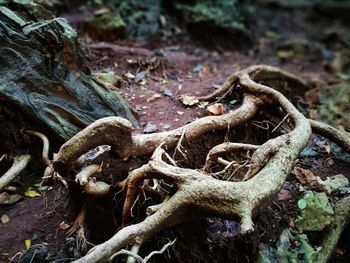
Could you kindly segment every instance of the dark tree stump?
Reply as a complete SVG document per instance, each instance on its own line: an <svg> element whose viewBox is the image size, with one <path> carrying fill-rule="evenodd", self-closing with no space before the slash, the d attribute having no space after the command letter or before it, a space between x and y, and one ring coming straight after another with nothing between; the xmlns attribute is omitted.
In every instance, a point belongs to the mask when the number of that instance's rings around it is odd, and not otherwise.
<svg viewBox="0 0 350 263"><path fill-rule="evenodd" d="M26 1L17 0L0 6L0 113L9 112L22 116L17 120L24 120L27 124L34 123L44 132L53 135L63 141L68 139L95 120L103 117L116 115L128 119L135 125L137 124L134 112L127 103L117 92L109 90L100 82L93 78L86 64L84 55L78 43L76 31L63 19L54 17L39 5Z"/></svg>

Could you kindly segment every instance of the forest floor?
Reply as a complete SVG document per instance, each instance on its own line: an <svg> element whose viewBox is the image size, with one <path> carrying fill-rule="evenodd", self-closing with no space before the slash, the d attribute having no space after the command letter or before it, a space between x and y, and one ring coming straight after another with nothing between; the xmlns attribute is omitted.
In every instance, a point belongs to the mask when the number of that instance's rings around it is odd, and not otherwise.
<svg viewBox="0 0 350 263"><path fill-rule="evenodd" d="M130 40L126 41L102 42L87 37L82 33L92 70L101 81L110 82L111 75L117 77L109 87L118 91L135 109L139 116L139 127L135 127L135 133L149 133L177 128L196 119L210 114L204 106L194 106L184 105L193 102L192 96L206 95L222 84L229 75L248 66L260 64L274 65L305 79L310 83L310 90L293 90L288 95L297 105L302 112L317 118L320 104L319 90L328 85L346 83L348 68L332 68L333 61L327 57L329 52L335 54L348 51L349 47L341 47L343 39L350 37L343 22L321 17L311 24L312 17L301 11L279 11L276 21L265 22L264 16L268 17L270 10L266 10L262 15L254 47L243 51L209 50L185 37L162 42L154 41L143 46ZM293 221L298 215L297 201L304 190L299 182L294 176L290 176L275 200L254 219L257 234L251 239L238 236L238 223L233 221L217 221L210 219L184 225L161 233L143 246L145 251L154 249L161 240L178 236L177 241L169 254L164 254L163 259L155 258L155 262L248 262L253 259L246 255L253 254L264 246L275 244L284 228L293 225ZM25 251L25 240L30 240L32 245L42 244L44 253L50 252L53 259L75 258L80 256L73 239L67 238L65 231L73 223L76 212L74 205L68 204L71 197L63 186L58 183L40 191L33 184L33 179L40 178L38 170L30 174L24 175L16 185L24 191L31 187L41 193L37 198L23 197L21 201L11 205L0 205L0 216L7 215L10 221L0 224L0 262L8 262L16 253ZM343 173L350 180L350 163L339 159L336 153L327 150L328 143L315 136L308 148L313 154L307 152L299 158L298 166L308 170L323 178ZM96 211L96 218L90 224L90 228L102 232L91 237L92 244L103 241L115 231L112 218L108 215L109 207L100 207ZM333 258L334 262L349 262L350 254L349 244L344 241L350 232L346 231ZM235 101L217 100L223 107L222 114L235 108ZM321 233L313 232L308 235L311 243L317 247ZM100 219L103 223L103 229L95 223ZM31 255L19 262L30 262Z"/></svg>

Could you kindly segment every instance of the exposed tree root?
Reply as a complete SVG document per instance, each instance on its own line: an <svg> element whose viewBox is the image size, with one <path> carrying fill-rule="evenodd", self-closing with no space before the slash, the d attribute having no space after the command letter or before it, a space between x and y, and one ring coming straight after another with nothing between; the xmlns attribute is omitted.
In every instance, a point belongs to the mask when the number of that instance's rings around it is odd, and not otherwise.
<svg viewBox="0 0 350 263"><path fill-rule="evenodd" d="M84 203L72 227L67 231L68 236L73 235L71 234L76 233L76 243L77 247L82 249L86 251L86 250L88 247L89 242L87 240L85 234L85 230L86 210L86 203Z"/></svg>
<svg viewBox="0 0 350 263"><path fill-rule="evenodd" d="M337 245L339 239L343 231L346 227L349 221L350 217L350 196L347 196L336 203L334 210L334 214L335 214L333 223L328 227L321 244L321 249L318 253L318 262L323 263L327 263L329 260Z"/></svg>
<svg viewBox="0 0 350 263"><path fill-rule="evenodd" d="M85 167L76 175L75 182L79 183L82 186L88 184L89 179L92 175L103 172L102 171L102 165L104 164L99 165L93 164Z"/></svg>
<svg viewBox="0 0 350 263"><path fill-rule="evenodd" d="M29 162L31 158L31 156L29 155L23 155L19 156L16 156L14 159L13 165L11 167L5 174L0 177L0 192L9 184L25 169Z"/></svg>
<svg viewBox="0 0 350 263"><path fill-rule="evenodd" d="M278 91L280 85L273 88L262 84L272 82L305 86L304 82L298 78L277 68L266 66L254 66L238 72L229 77L221 88L214 93L199 99L203 100L214 99L230 91L242 93L242 103L236 110L221 116L213 116L205 117L171 131L144 135L133 135L130 123L124 119L116 117L110 117L98 120L76 135L62 146L53 164L60 172L75 162L78 157L95 146L109 144L120 158L126 160L131 157L153 153L150 161L142 166L130 171L127 179L119 184L126 190L122 219L123 225L129 224L132 217L131 209L139 193L140 186L146 179L162 180L173 185L175 193L165 202L152 208L145 220L136 224L125 226L110 239L92 249L82 258L74 262L105 262L114 254L119 255L127 252L117 252L129 245L136 243L140 244L160 230L188 221L208 217L220 217L240 220L242 234L255 230L252 218L261 206L265 204L279 191L295 164L298 155L307 144L313 130L340 144L346 150L350 150L348 138L336 130L322 124L307 119L295 108L291 102ZM260 145L255 145L229 142L217 145L209 151L203 170L197 170L178 167L165 150L180 148L181 141L184 137L188 143L213 130L227 130L247 122L266 107L277 108L285 116L278 126L289 117L294 127L289 133L277 136ZM238 182L216 179L214 173L210 173L212 164L219 161L228 167L236 163L218 159L221 154L239 151L254 152L251 158L249 168L242 181Z"/></svg>
<svg viewBox="0 0 350 263"><path fill-rule="evenodd" d="M39 132L31 130L25 130L24 132L30 135L36 136L36 137L40 138L43 142L42 159L44 164L48 166L51 165L52 162L51 161L49 158L49 146L50 146L48 138L43 134Z"/></svg>
<svg viewBox="0 0 350 263"><path fill-rule="evenodd" d="M133 257L139 263L145 263L147 262L155 255L164 253L167 248L173 245L176 241L176 239L173 239L175 240L169 242L163 246L161 250L157 251L153 251L148 255L144 258L144 259L135 253L134 252L122 249L122 250L116 253L111 257L109 261L112 261L116 256L123 255L128 255L129 257ZM127 261L127 263L132 263L128 261ZM133 260L132 262L134 262Z"/></svg>
<svg viewBox="0 0 350 263"><path fill-rule="evenodd" d="M313 132L318 134L332 141L337 144L341 147L347 152L350 153L350 137L346 134L345 133L340 131L329 125L313 120L309 120L311 124Z"/></svg>

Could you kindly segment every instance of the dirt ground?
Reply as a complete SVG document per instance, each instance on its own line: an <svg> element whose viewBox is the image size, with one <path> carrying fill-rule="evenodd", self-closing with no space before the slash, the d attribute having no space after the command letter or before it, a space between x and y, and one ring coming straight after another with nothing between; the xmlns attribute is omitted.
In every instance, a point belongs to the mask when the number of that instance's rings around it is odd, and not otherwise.
<svg viewBox="0 0 350 263"><path fill-rule="evenodd" d="M309 43L321 43L328 45L320 40L327 30L333 28L346 33L343 37L349 37L345 22L318 15L316 21L310 12L266 9L257 20L257 26L254 48L237 51L217 50L207 49L185 36L165 41L155 41L142 46L132 41L102 42L90 39L86 42L85 32L81 33L93 72L113 72L118 78L116 84L108 86L121 93L135 109L139 116L139 127L136 127L134 133L149 133L177 128L198 118L208 115L205 107L187 106L182 103L181 96L188 95L198 96L208 94L224 82L231 73L252 65L261 64L274 65L308 80L311 88L320 87L325 84L340 83L341 79L327 67L328 60L321 54L308 49L300 50L292 47L290 56L278 51L287 39L302 39ZM154 258L153 262L254 262L257 252L262 246L275 243L282 232L298 214L296 201L301 194L300 185L294 177L290 176L280 193L254 220L256 225L256 232L250 236L239 236L239 223L234 221L220 220L213 218L183 225L176 228L164 231L144 244L140 253L145 255L149 251L158 249L170 239L177 237L177 242L167 253ZM60 183L54 183L51 189L42 191L40 197L31 198L25 197L18 203L11 205L0 205L0 216L5 214L10 218L7 224L0 223L0 262L9 262L17 253L25 251L25 240L31 240L32 245L36 245L43 258L52 258L47 261L37 259L32 262L69 262L83 253L76 247L72 237L68 237L63 227L65 223L71 226L83 200L74 200L74 188L70 194ZM114 222L115 217L111 212L118 213L119 202L111 202L106 199L96 200L100 208L91 208L90 215L99 215L87 223L91 232L89 241L96 244L108 238L116 231L118 223ZM333 154L321 153L316 158L302 157L299 161L298 166L309 169L322 178L340 173L350 179L350 164L340 160ZM38 166L22 176L15 184L21 194L39 180L44 167ZM120 164L110 156L110 163L104 164L108 169L104 172L107 177L119 169L120 180L125 177L129 168L137 164L141 160L133 160L126 164ZM287 96L296 101L299 109L306 113L309 113L310 98L305 96L305 90L293 90ZM333 257L332 262L348 262L350 248L346 239L348 231L338 245L339 249ZM223 140L224 134L209 135L191 146L194 158L203 159L195 149L204 147L207 140ZM225 113L235 108L235 102L222 100ZM310 239L316 246L321 233L310 233ZM33 253L17 262L31 262ZM267 18L274 12L278 12L270 22ZM280 37L268 36L270 31L275 32ZM235 137L241 126L229 136ZM314 148L317 137L309 144ZM35 142L40 153L40 141ZM111 194L117 194L116 188ZM191 164L196 167L196 160ZM117 180L114 174L112 180Z"/></svg>

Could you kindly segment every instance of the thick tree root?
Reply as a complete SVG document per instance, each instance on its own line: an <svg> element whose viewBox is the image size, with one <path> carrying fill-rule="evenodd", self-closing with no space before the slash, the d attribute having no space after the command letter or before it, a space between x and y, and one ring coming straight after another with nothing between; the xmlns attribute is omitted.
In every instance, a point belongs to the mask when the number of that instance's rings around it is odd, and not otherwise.
<svg viewBox="0 0 350 263"><path fill-rule="evenodd" d="M36 136L36 137L40 138L43 142L42 158L43 162L46 166L48 166L52 164L51 160L49 158L49 150L50 144L48 138L43 134L39 132L31 130L25 130L24 132L30 135Z"/></svg>
<svg viewBox="0 0 350 263"><path fill-rule="evenodd" d="M339 239L343 231L346 227L349 221L350 217L350 196L347 196L336 203L334 211L335 214L334 219L332 224L328 227L321 244L321 249L318 253L318 263L327 263L332 255L337 245Z"/></svg>
<svg viewBox="0 0 350 263"><path fill-rule="evenodd" d="M121 159L153 153L149 162L131 171L126 180L121 183L126 192L122 218L123 224L129 223L132 217L131 209L139 193L139 188L146 179L163 180L174 185L175 192L167 201L156 207L145 220L137 224L125 226L110 239L92 249L82 258L74 262L106 262L111 256L130 244L140 244L160 230L191 220L209 217L218 217L236 219L241 221L241 234L255 230L252 218L261 206L265 204L279 191L295 164L298 155L307 144L313 130L338 143L347 150L350 149L346 136L333 129L329 132L329 127L307 119L295 108L291 102L278 91L262 84L273 81L305 86L304 82L298 78L277 68L266 66L254 66L236 73L229 77L221 89L210 95L199 99L212 99L238 89L243 95L241 106L228 114L201 118L175 130L147 135L132 135L131 124L122 118L114 117L104 118L92 124L64 144L53 163L55 168L61 170L63 165L69 167L85 152L99 145L110 144ZM288 116L294 126L293 130L270 140L261 145L242 144L229 142L215 146L209 151L203 170L196 170L177 167L175 162L170 158L165 149L175 148L183 137L190 143L209 131L229 129L247 122L265 107L278 107L284 116ZM242 181L238 182L219 180L210 171L211 164L218 161L230 165L230 162L219 159L219 155L238 151L249 151L254 152L250 161L249 170ZM171 164L165 162L166 158Z"/></svg>
<svg viewBox="0 0 350 263"><path fill-rule="evenodd" d="M23 155L19 156L16 156L14 159L13 165L11 167L5 174L0 177L0 192L9 184L25 169L29 162L31 158L31 156L29 155Z"/></svg>

